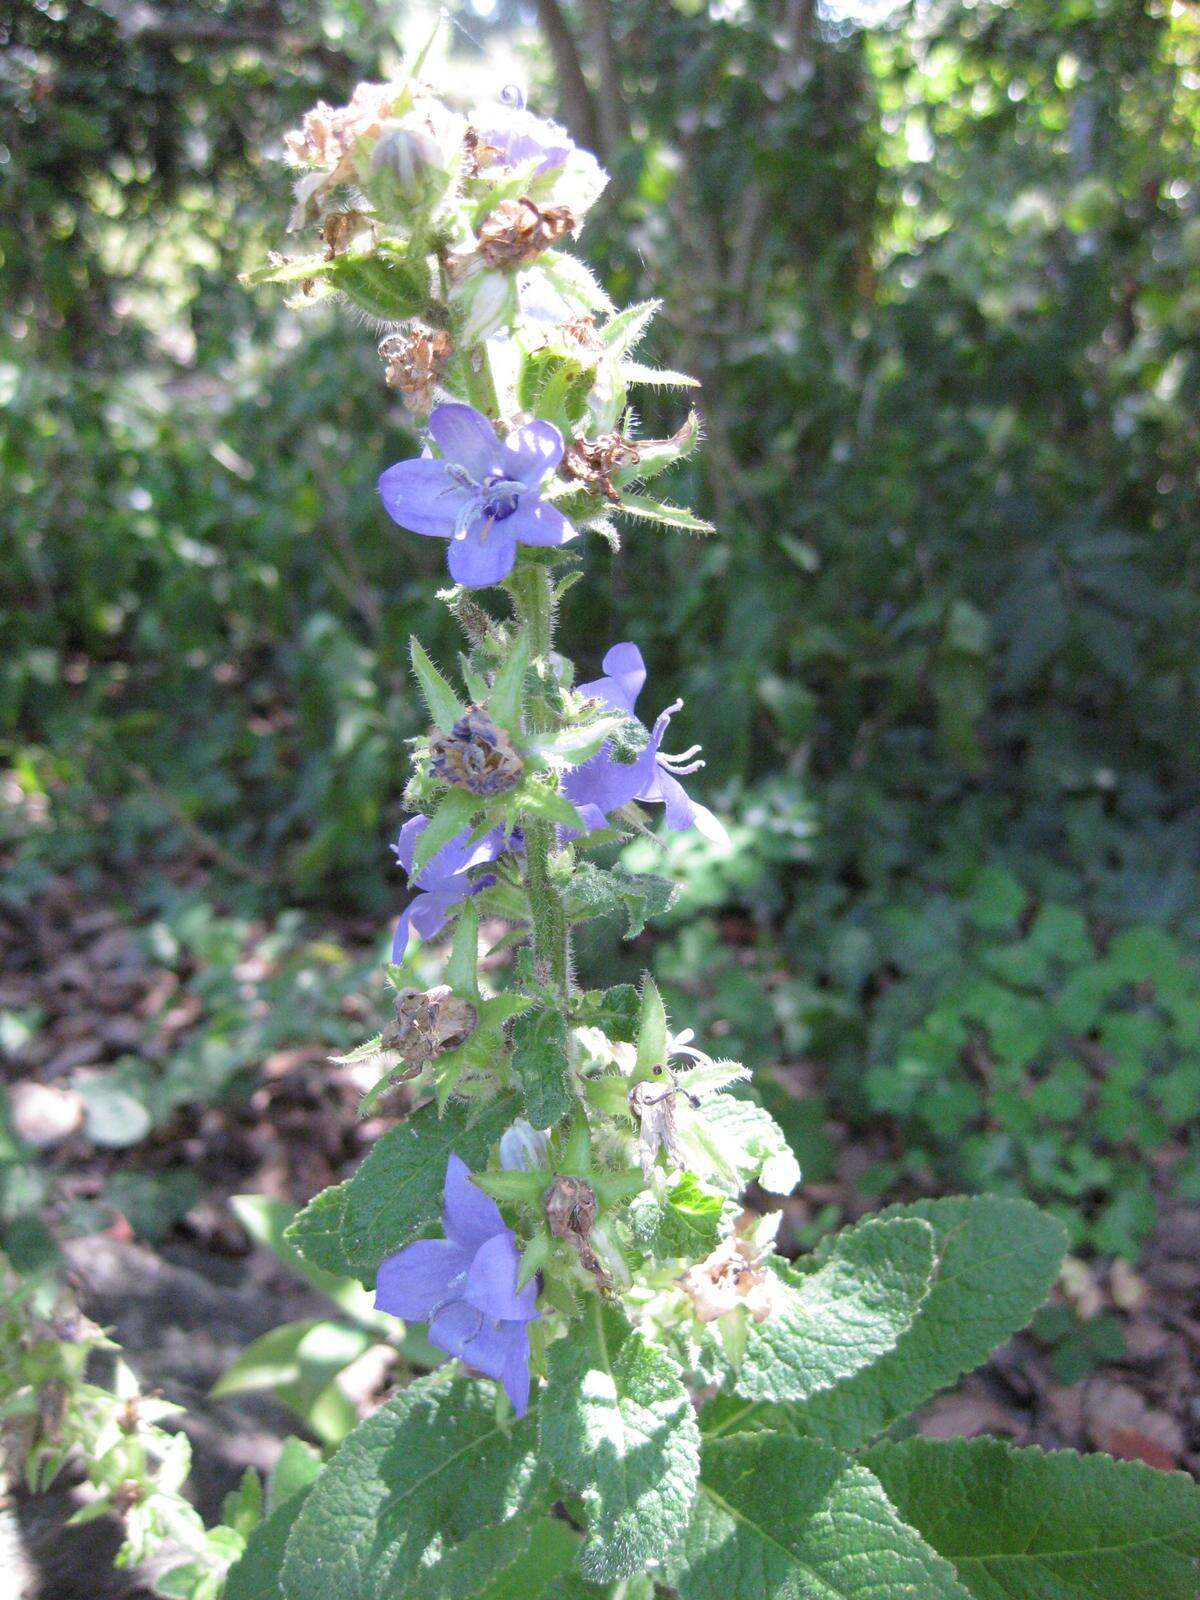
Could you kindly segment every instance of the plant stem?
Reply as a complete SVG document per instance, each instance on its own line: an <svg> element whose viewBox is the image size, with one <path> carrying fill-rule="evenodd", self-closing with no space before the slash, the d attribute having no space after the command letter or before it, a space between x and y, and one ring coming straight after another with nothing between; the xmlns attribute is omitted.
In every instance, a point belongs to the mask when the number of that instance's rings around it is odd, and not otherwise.
<svg viewBox="0 0 1200 1600"><path fill-rule="evenodd" d="M523 824L525 843L525 886L529 905L535 966L557 991L565 1007L570 995L570 931L565 905L552 880L548 861L556 845L554 824L536 817ZM533 670L540 671L547 665L553 638L553 600L551 576L547 567L535 560L520 561L508 580L519 621L528 629ZM538 693L529 702L528 715L531 733L547 732L553 727L553 713L545 697Z"/></svg>

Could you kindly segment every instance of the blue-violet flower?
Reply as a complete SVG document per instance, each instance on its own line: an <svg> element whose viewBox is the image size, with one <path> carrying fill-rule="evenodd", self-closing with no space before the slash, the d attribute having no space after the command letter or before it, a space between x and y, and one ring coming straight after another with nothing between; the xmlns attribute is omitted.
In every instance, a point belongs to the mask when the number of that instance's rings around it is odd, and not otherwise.
<svg viewBox="0 0 1200 1600"><path fill-rule="evenodd" d="M444 1240L420 1240L385 1259L377 1271L375 1307L405 1320L427 1322L430 1343L474 1369L501 1382L519 1418L527 1410L530 1387L529 1323L538 1318L536 1279L517 1290L520 1255L514 1233L506 1226L494 1201L473 1184L467 1164L453 1153L448 1160L444 1189Z"/></svg>
<svg viewBox="0 0 1200 1600"><path fill-rule="evenodd" d="M546 475L556 469L564 450L562 435L554 425L541 419L517 428L502 442L486 417L472 407L457 402L436 406L429 419L429 430L441 453L441 459L425 456L396 463L380 476L379 489L386 510L395 522L413 533L450 540L448 563L452 579L468 588L484 587L502 581L514 565L517 543L554 547L575 538L576 531L556 508L542 499L538 490Z"/></svg>
<svg viewBox="0 0 1200 1600"><path fill-rule="evenodd" d="M728 833L711 811L691 800L677 779L703 767L696 745L672 757L660 749L672 716L683 704L679 700L662 711L654 724L647 747L631 764L616 762L609 743L587 762L564 775L563 789L592 829L604 826L608 816L631 801L664 803L667 824L678 831L693 827L717 843L728 844ZM602 660L606 677L578 686L581 694L604 701L610 708L632 714L647 675L642 655L636 645L627 641L611 648Z"/></svg>
<svg viewBox="0 0 1200 1600"><path fill-rule="evenodd" d="M507 850L521 850L522 842L518 832L506 839L502 828L495 829L471 845L471 831L468 827L438 851L417 875L413 873L415 843L430 819L418 815L405 824L392 848L399 865L408 873L411 887L419 891L403 912L395 933L391 960L397 964L403 960L412 929L424 940L436 938L459 903L497 881L494 876L485 874L472 881L469 875L472 868L494 861Z"/></svg>

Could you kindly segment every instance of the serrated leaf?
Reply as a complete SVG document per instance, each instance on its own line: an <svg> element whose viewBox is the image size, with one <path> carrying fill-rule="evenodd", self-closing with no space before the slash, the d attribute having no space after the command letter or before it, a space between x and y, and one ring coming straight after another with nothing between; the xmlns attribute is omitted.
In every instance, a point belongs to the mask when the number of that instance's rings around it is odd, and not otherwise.
<svg viewBox="0 0 1200 1600"><path fill-rule="evenodd" d="M796 1281L784 1278L775 1286L776 1306L767 1321L749 1326L744 1357L734 1385L737 1394L754 1400L805 1401L870 1364L895 1347L902 1333L911 1325L928 1291L935 1258L933 1229L915 1218L881 1221L870 1219L838 1235L827 1261L817 1271Z"/></svg>
<svg viewBox="0 0 1200 1600"><path fill-rule="evenodd" d="M355 1175L347 1182L322 1192L303 1210L284 1236L305 1258L320 1267L373 1284L380 1261L413 1240L440 1217L445 1172L450 1153L455 1152L474 1170L482 1169L493 1146L518 1110L512 1097L503 1096L480 1109L450 1105L439 1119L435 1106L427 1105L378 1140Z"/></svg>
<svg viewBox="0 0 1200 1600"><path fill-rule="evenodd" d="M641 495L623 494L619 511L638 519L652 521L662 525L701 535L712 534L715 530L713 524L697 516L686 508L682 508Z"/></svg>
<svg viewBox="0 0 1200 1600"><path fill-rule="evenodd" d="M477 909L471 899L467 899L459 914L454 933L450 957L445 970L445 981L455 994L474 1001L479 1001L478 974L478 940L479 922Z"/></svg>
<svg viewBox="0 0 1200 1600"><path fill-rule="evenodd" d="M677 1103L678 1137L689 1166L734 1196L754 1180L771 1193L790 1194L800 1181L801 1173L781 1128L764 1108L751 1101L719 1094L693 1110L681 1100Z"/></svg>
<svg viewBox="0 0 1200 1600"><path fill-rule="evenodd" d="M684 1172L661 1202L649 1194L636 1196L628 1214L634 1237L642 1248L659 1260L676 1258L690 1261L702 1259L714 1249L722 1233L727 1209L725 1196L704 1189L693 1174Z"/></svg>
<svg viewBox="0 0 1200 1600"><path fill-rule="evenodd" d="M560 1013L550 1010L540 1010L517 1019L512 1032L512 1072L521 1092L528 1121L536 1128L551 1128L567 1113L572 1103L569 1082L566 1022Z"/></svg>
<svg viewBox="0 0 1200 1600"><path fill-rule="evenodd" d="M915 1438L902 1443L877 1445L864 1458L901 1514L952 1562L961 1582L977 1600L1165 1600L1194 1600L1200 1588L1200 1486L1183 1473L1164 1473L1135 1462L1118 1462L1106 1456L1012 1448L1002 1441L984 1438L940 1441Z"/></svg>
<svg viewBox="0 0 1200 1600"><path fill-rule="evenodd" d="M522 629L511 644L509 652L494 679L488 698L488 708L493 720L517 739L521 738L524 685L530 658L528 630Z"/></svg>
<svg viewBox="0 0 1200 1600"><path fill-rule="evenodd" d="M441 799L431 815L427 826L417 837L414 849L412 881L418 880L421 872L438 852L470 825L481 804L480 799L463 788L452 788Z"/></svg>
<svg viewBox="0 0 1200 1600"><path fill-rule="evenodd" d="M859 1448L981 1363L995 1347L1026 1324L1055 1282L1066 1244L1062 1225L1025 1201L988 1196L923 1201L886 1210L878 1220L916 1217L935 1229L937 1263L932 1287L911 1327L900 1337L895 1350L827 1393L816 1396L801 1413L804 1430L847 1448Z"/></svg>
<svg viewBox="0 0 1200 1600"><path fill-rule="evenodd" d="M667 1018L664 1004L656 984L650 974L646 973L643 978L637 1046L636 1069L641 1074L667 1062Z"/></svg>
<svg viewBox="0 0 1200 1600"><path fill-rule="evenodd" d="M349 1436L327 1466L308 1497L288 1541L282 1587L289 1600L400 1600L429 1593L420 1569L437 1558L447 1559L466 1536L524 1511L544 1509L549 1487L536 1456L533 1420L501 1426L488 1388L442 1371L417 1381L394 1397Z"/></svg>
<svg viewBox="0 0 1200 1600"><path fill-rule="evenodd" d="M647 1344L618 1311L592 1295L586 1319L550 1347L548 1354L549 1381L540 1405L540 1448L550 1470L582 1495L588 1518L588 1539L580 1562L588 1578L610 1580L631 1576L663 1561L687 1518L695 1492L699 1467L699 1430L679 1366L664 1353Z"/></svg>
<svg viewBox="0 0 1200 1600"><path fill-rule="evenodd" d="M578 1555L580 1538L566 1522L550 1517L515 1516L502 1523L480 1529L433 1564L411 1575L406 1593L413 1600L535 1600L549 1581L571 1569Z"/></svg>
<svg viewBox="0 0 1200 1600"><path fill-rule="evenodd" d="M678 894L678 886L669 880L651 874L631 874L619 869L599 868L588 862L579 862L573 872L570 885L572 913L576 920L611 914L623 914L626 922L625 938L634 938L642 931L648 920L670 908Z"/></svg>
<svg viewBox="0 0 1200 1600"><path fill-rule="evenodd" d="M455 723L465 715L465 708L446 679L435 666L418 639L414 635L410 640L410 653L412 665L432 720L440 731L449 734Z"/></svg>
<svg viewBox="0 0 1200 1600"><path fill-rule="evenodd" d="M682 1600L969 1600L949 1564L898 1516L879 1483L867 1469L824 1443L764 1433L705 1442L702 1453L701 1483L693 1516L669 1572Z"/></svg>
<svg viewBox="0 0 1200 1600"><path fill-rule="evenodd" d="M636 987L628 983L615 985L600 993L598 999L592 1001L587 995L583 996L579 1016L580 1025L599 1027L612 1041L633 1042L636 1038L641 1006L641 998Z"/></svg>

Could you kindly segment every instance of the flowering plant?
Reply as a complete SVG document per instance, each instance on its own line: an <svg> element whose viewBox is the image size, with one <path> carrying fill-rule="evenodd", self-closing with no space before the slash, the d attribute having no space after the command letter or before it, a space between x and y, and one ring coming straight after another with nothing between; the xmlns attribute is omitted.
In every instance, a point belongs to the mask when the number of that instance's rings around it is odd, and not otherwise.
<svg viewBox="0 0 1200 1600"><path fill-rule="evenodd" d="M379 1310L424 1326L441 1364L402 1389L350 1435L317 1476L271 1511L228 1576L228 1600L620 1595L644 1599L667 1587L686 1600L963 1600L967 1597L1194 1597L1197 1493L1190 1480L1111 1460L1013 1449L1001 1441L904 1438L895 1426L1026 1322L1056 1279L1065 1241L1059 1224L1020 1200L925 1200L861 1221L793 1264L773 1248L781 1212L759 1208L801 1181L794 1155L738 1063L714 1059L670 1025L654 981L584 988L572 961L572 930L588 918L625 915L631 934L671 899L670 884L604 864L595 851L648 824L642 806L661 802L667 827L724 831L679 783L699 768L698 751L663 753L672 705L648 729L634 712L647 672L635 643L613 643L591 682L553 649L556 608L585 568L589 533L616 542L618 518L704 533L701 518L648 494L646 484L695 446L694 415L669 439L638 438L628 396L636 384L689 385L631 358L655 306L617 310L583 264L564 250L605 181L596 163L557 126L505 100L464 114L413 78L359 88L347 108L318 107L286 144L299 169L294 225L320 234L317 254L273 258L258 279L299 285L299 303L338 293L382 323L387 379L426 427L424 453L383 470L381 508L406 532L447 541L450 607L467 633L458 687L413 640L412 661L432 722L416 750L397 856L414 892L393 946L396 1019L354 1054L381 1067L366 1104L377 1108L401 1078L414 1108L376 1143L356 1174L312 1200L288 1235L311 1264L373 1285ZM421 992L401 964L413 934L428 939L453 929L443 984ZM479 936L501 924L513 961L499 993L480 982Z"/></svg>

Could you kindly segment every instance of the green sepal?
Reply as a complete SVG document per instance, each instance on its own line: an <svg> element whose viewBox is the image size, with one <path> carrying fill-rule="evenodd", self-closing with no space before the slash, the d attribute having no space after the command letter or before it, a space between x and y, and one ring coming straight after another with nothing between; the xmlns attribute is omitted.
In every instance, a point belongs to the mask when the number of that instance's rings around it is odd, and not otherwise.
<svg viewBox="0 0 1200 1600"><path fill-rule="evenodd" d="M503 728L518 742L522 736L522 716L525 680L529 665L530 655L528 630L522 628L511 642L509 652L496 675L488 695L488 710L494 722Z"/></svg>
<svg viewBox="0 0 1200 1600"><path fill-rule="evenodd" d="M451 788L440 801L430 817L428 825L419 835L415 843L411 881L415 881L436 854L470 824L481 806L480 799L463 788Z"/></svg>
<svg viewBox="0 0 1200 1600"><path fill-rule="evenodd" d="M650 973L645 973L643 980L637 1046L635 1077L642 1078L651 1073L654 1067L664 1065L667 1059L668 1037L666 1010L656 984Z"/></svg>
<svg viewBox="0 0 1200 1600"><path fill-rule="evenodd" d="M651 521L664 526L700 535L708 535L715 531L714 525L685 509L641 495L622 495L620 511L636 519Z"/></svg>
<svg viewBox="0 0 1200 1600"><path fill-rule="evenodd" d="M414 673L417 678L432 720L441 732L449 734L457 721L464 717L466 709L446 679L435 666L417 638L413 635L410 639L410 655Z"/></svg>

